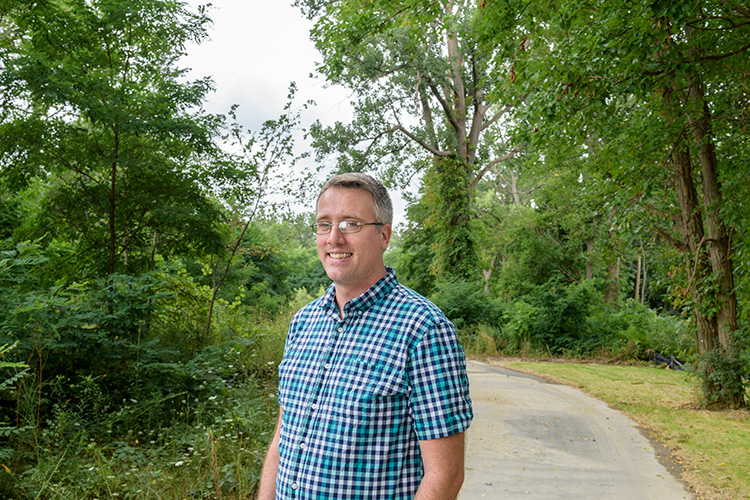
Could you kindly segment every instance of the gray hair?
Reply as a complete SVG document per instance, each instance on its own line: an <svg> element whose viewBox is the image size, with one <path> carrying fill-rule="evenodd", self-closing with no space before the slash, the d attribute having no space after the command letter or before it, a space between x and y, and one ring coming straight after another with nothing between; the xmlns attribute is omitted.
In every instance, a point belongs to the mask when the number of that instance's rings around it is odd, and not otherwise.
<svg viewBox="0 0 750 500"><path fill-rule="evenodd" d="M321 190L316 201L316 206L324 192L331 188L360 189L372 194L374 202L375 222L392 225L393 211L391 199L387 190L379 181L367 174L356 172L339 174L334 176L328 180Z"/></svg>

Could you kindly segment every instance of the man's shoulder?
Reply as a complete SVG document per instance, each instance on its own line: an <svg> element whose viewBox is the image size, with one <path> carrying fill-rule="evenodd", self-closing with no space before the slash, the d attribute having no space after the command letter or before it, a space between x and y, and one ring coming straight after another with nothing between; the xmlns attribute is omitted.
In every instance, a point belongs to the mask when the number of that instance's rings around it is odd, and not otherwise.
<svg viewBox="0 0 750 500"><path fill-rule="evenodd" d="M292 319L292 323L309 318L313 317L317 317L323 314L324 310L324 302L325 296L322 296L308 303L298 310L294 315Z"/></svg>
<svg viewBox="0 0 750 500"><path fill-rule="evenodd" d="M440 322L449 321L445 315L434 303L424 296L399 282L394 288L388 296L388 301L395 306L405 311L425 317Z"/></svg>

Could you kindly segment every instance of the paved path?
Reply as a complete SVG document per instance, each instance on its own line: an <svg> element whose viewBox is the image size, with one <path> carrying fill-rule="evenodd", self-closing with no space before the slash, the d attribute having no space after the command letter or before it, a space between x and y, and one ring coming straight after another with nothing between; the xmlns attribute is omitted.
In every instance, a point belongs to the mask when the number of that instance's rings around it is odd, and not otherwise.
<svg viewBox="0 0 750 500"><path fill-rule="evenodd" d="M467 434L466 479L458 500L503 499L556 500L560 499L633 500L651 499L672 500L694 499L693 495L658 462L654 449L647 438L641 434L634 423L618 411L572 387L556 384L509 370L469 360L468 366L475 418Z"/></svg>

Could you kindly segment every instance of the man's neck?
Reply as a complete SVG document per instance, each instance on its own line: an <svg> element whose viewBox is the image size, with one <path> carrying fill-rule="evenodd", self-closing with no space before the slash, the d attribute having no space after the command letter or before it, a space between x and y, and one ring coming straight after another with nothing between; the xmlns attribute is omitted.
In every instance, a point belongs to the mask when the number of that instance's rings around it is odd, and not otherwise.
<svg viewBox="0 0 750 500"><path fill-rule="evenodd" d="M388 272L384 266L383 271L374 276L367 285L358 287L349 287L345 285L335 284L335 299L339 312L340 318L343 318L344 314L344 307L346 303L360 296L368 290L384 277L387 276Z"/></svg>

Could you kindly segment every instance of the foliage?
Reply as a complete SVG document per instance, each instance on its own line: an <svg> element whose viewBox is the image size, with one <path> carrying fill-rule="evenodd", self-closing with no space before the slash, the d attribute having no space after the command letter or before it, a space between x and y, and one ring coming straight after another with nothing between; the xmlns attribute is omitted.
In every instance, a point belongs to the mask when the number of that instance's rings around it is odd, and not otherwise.
<svg viewBox="0 0 750 500"><path fill-rule="evenodd" d="M379 170L382 177L398 185L407 185L414 175L425 174L433 185L428 192L431 217L426 223L434 228L436 260L433 270L439 279L455 277L466 279L476 277L476 259L471 224L471 198L478 182L493 168L517 154L524 146L510 141L500 126L518 100L500 103L499 97L487 91L494 57L507 57L504 45L478 45L475 30L480 8L472 3L436 3L419 0L365 3L355 0L345 0L322 4L315 0L298 0L294 3L315 23L310 35L324 58L319 70L330 81L353 90L354 117L350 124L337 123L329 128L317 123L309 130L319 161L333 157L342 171Z"/></svg>
<svg viewBox="0 0 750 500"><path fill-rule="evenodd" d="M497 325L502 324L503 312L503 303L498 300L492 300L486 296L476 283L464 280L455 279L443 281L439 283L435 292L430 298L446 315L454 324L458 330L469 329L479 324L490 325Z"/></svg>
<svg viewBox="0 0 750 500"><path fill-rule="evenodd" d="M7 97L0 121L0 178L9 188L21 191L37 179L43 184L32 239L46 234L68 241L78 267L71 276L148 270L153 253L188 255L217 249L222 212L206 196L208 185L223 183L222 170L210 166L221 155L214 141L223 118L204 114L200 106L211 85L210 79L183 83L184 70L175 66L187 42L204 39L207 20L203 12L191 13L184 4L171 0L140 0L129 2L60 0L53 2L14 2L2 18L8 41L2 54L0 85Z"/></svg>
<svg viewBox="0 0 750 500"><path fill-rule="evenodd" d="M748 394L750 386L750 338L746 331L734 332L729 351L717 346L711 351L699 355L697 359L695 373L704 386L709 385L720 388L716 392L703 389L704 405L708 407L725 406L725 401L734 401L734 408L745 408L750 401ZM741 400L736 400L736 394L741 394ZM737 373L743 375L738 378Z"/></svg>
<svg viewBox="0 0 750 500"><path fill-rule="evenodd" d="M8 414L5 410L7 401L12 401L12 392L16 390L18 383L28 374L28 365L22 363L5 361L6 355L18 344L0 346L0 465L6 473L10 471L9 465L18 452L9 442L11 437L16 437L19 433L28 429L20 429L16 426L12 424Z"/></svg>
<svg viewBox="0 0 750 500"><path fill-rule="evenodd" d="M538 311L536 307L522 300L517 300L510 303L506 310L505 317L506 323L504 328L501 333L502 337L506 339L507 353L522 353L527 355L531 351L537 349L532 342L532 334L534 330L534 324Z"/></svg>
<svg viewBox="0 0 750 500"><path fill-rule="evenodd" d="M466 166L455 160L440 160L436 167L428 172L425 177L425 193L423 201L431 213L425 222L425 227L433 232L435 240L431 243L436 256L430 270L441 280L461 279L468 280L476 275L477 259L471 225L471 216L469 208L469 174Z"/></svg>
<svg viewBox="0 0 750 500"><path fill-rule="evenodd" d="M421 196L409 207L409 228L394 238L386 257L403 283L432 298L456 325L468 353L490 355L571 356L625 362L648 360L655 350L697 366L701 384L720 389L702 398L705 405L728 401L747 389L749 292L747 141L747 10L738 2L660 2L638 5L602 0L538 4L511 0L445 5L419 0L381 2L297 0L296 4L316 22L312 35L323 54L322 74L354 90L354 121L309 129L318 156L335 156L340 170L376 170L394 186L422 176ZM312 183L289 184L295 160L291 141L301 119L290 107L256 133L201 111L211 80L188 82L177 64L188 42L205 38L206 15L174 0L17 1L0 2L0 304L0 346L0 386L0 466L0 496L10 498L209 498L218 490L239 498L252 497L276 411L276 372L290 315L324 291L329 284L308 229L310 214L285 214L269 197L291 199ZM722 277L733 275L738 323L731 347L699 354L694 340L702 317L712 322L721 309ZM731 274L711 269L711 256L722 250L715 233L689 242L680 231L693 217L714 218L716 207L730 244ZM685 212L676 189L675 151L689 154L697 203ZM711 203L700 185L712 172L698 169L706 143L714 146L722 196ZM692 135L707 116L712 133L697 142ZM709 116L689 99L690 90L701 91ZM636 276L645 281L645 301L635 301Z"/></svg>
<svg viewBox="0 0 750 500"><path fill-rule="evenodd" d="M526 97L513 122L514 134L539 153L546 167L572 169L583 185L576 191L589 210L575 212L591 221L598 240L587 240L590 249L599 244L606 267L604 294L609 302L616 303L621 296L621 264L636 242L641 243L648 229L661 245L671 245L682 253L681 269L670 272L671 284L695 317L697 351L705 353L719 343L727 354L729 333L740 328L736 313L744 266L736 257L734 230L744 233L743 204L734 202L747 196L738 192L738 153L746 152L747 130L741 104L747 101L747 70L750 66L750 48L747 43L750 12L739 2L662 2L635 4L609 1L552 2L543 6L510 0L486 4L479 27L479 44L507 44L509 38L519 44L515 59L510 63L511 85L507 83L507 66L498 65L492 81L497 89ZM730 200L724 187L725 178L733 192ZM706 385L708 391L725 392L721 387Z"/></svg>
<svg viewBox="0 0 750 500"><path fill-rule="evenodd" d="M483 217L483 225L493 221L500 224L501 234L497 235L493 246L500 255L501 259L494 274L492 285L493 289L507 297L517 297L527 295L550 280L556 279L562 283L571 283L580 281L583 276L585 264L579 250L582 245L580 239L573 238L566 229L559 226L559 221L553 214L552 209L534 210L519 206L513 206L495 212L492 217ZM572 246L576 251L571 251Z"/></svg>
<svg viewBox="0 0 750 500"><path fill-rule="evenodd" d="M248 309L238 304L221 304L217 328L222 337L204 338L202 328L190 326L190 315L202 324L203 315L192 312L205 306L207 296L192 280L186 273L165 265L139 278L115 275L90 283L55 288L42 295L32 289L16 296L21 307L10 305L15 314L3 323L3 331L19 342L14 357L46 360L43 364L31 363L29 376L19 381L13 400L16 450L26 450L6 465L15 473L2 479L0 487L12 497L54 498L63 493L80 497L96 496L115 489L127 496L158 491L189 495L188 489L211 492L213 476L206 476L206 455L210 447L207 436L210 430L227 448L220 454L222 487L228 492L241 490L250 495L256 485L268 430L275 411L275 399L267 395L275 382L290 313L281 313L276 319L247 322ZM23 248L28 257L7 258L1 276L22 285L29 272L25 267L39 247ZM169 484L180 477L179 487Z"/></svg>
<svg viewBox="0 0 750 500"><path fill-rule="evenodd" d="M435 249L432 244L435 239L435 230L426 226L426 220L429 216L430 210L423 198L407 206L408 227L394 234L385 256L385 261L397 270L399 281L426 297L432 295L436 288L436 276L431 270L435 260Z"/></svg>
<svg viewBox="0 0 750 500"><path fill-rule="evenodd" d="M606 359L614 362L649 361L655 352L676 357L684 362L695 362L695 352L693 334L689 322L674 316L659 315L649 308L629 298L619 309L604 302L601 293L588 282L578 285L568 285L552 282L536 288L526 296L509 301L484 297L482 306L471 300L483 296L474 284L464 284L463 288L454 285L455 294L434 297L437 303L458 317L464 343L472 354L497 354L545 357L552 355ZM493 340L480 339L481 334ZM494 317L487 313L491 311L497 312Z"/></svg>
<svg viewBox="0 0 750 500"><path fill-rule="evenodd" d="M288 101L284 108L284 113L276 120L266 120L258 132L243 136L244 128L236 122L232 124L232 135L235 141L234 145L242 151L244 155L232 155L228 163L233 167L227 169L236 173L232 177L238 180L230 186L221 186L221 192L227 193L228 202L233 204L237 213L232 225L238 233L233 243L229 244L225 250L226 262L222 262L223 254L219 254L213 266L212 277L212 290L206 322L206 332L211 331L212 317L219 291L232 267L234 259L241 250L245 236L266 198L272 194L269 188L282 178L281 167L294 168L297 159L293 155L294 140L291 132L298 126L301 110L291 111L292 100L297 87L292 83L289 90ZM289 191L289 184L282 183L283 190ZM230 114L236 119L234 107ZM238 204L246 210L237 209ZM306 108L309 103L305 103L302 109Z"/></svg>
<svg viewBox="0 0 750 500"><path fill-rule="evenodd" d="M574 353L581 348L581 344L587 340L585 336L589 331L586 324L590 311L593 294L592 285L588 282L581 285L565 286L555 282L549 282L535 289L527 298L530 303L537 311L530 334L531 345L538 348L542 347L554 354L558 354L566 352Z"/></svg>

